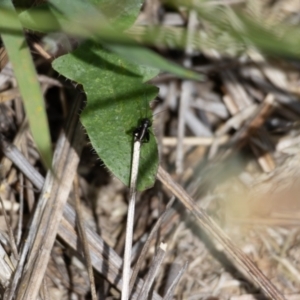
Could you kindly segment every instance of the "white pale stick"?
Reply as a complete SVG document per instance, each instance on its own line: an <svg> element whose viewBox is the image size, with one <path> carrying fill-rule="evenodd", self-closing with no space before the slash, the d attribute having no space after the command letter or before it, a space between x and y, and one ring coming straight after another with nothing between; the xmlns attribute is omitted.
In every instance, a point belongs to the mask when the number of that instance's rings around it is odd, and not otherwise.
<svg viewBox="0 0 300 300"><path fill-rule="evenodd" d="M136 185L138 174L139 162L141 145L142 141L135 137L134 142L132 162L131 168L130 189L130 193L128 209L127 221L126 234L124 256L123 264L122 293L122 300L128 300L129 296L129 285L131 273L131 262L132 242L133 236L134 214L135 209L136 189Z"/></svg>

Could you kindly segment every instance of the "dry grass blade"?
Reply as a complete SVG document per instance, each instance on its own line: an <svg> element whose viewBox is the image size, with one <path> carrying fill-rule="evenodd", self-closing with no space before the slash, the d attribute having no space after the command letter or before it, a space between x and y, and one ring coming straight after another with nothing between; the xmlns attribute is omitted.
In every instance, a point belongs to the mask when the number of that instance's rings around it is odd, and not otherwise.
<svg viewBox="0 0 300 300"><path fill-rule="evenodd" d="M13 254L16 260L20 259L19 258L17 247L14 236L12 227L11 226L8 217L6 213L6 209L2 198L0 196L0 200L4 217L5 219L6 225L8 229L9 239L10 237L10 242L12 249Z"/></svg>
<svg viewBox="0 0 300 300"><path fill-rule="evenodd" d="M8 287L9 285L10 278L11 278L14 267L8 255L2 245L0 243L0 283L2 288L4 289Z"/></svg>
<svg viewBox="0 0 300 300"><path fill-rule="evenodd" d="M229 105L228 108L234 114L238 113L237 112L242 110L248 106L252 104L252 102L242 85L239 82L235 75L232 71L223 71L222 73L221 71L221 76L224 82L226 89L227 90L229 95L228 100L233 102L232 105ZM235 109L230 109L230 107L234 108Z"/></svg>
<svg viewBox="0 0 300 300"><path fill-rule="evenodd" d="M42 283L41 291L42 297L40 297L44 300L49 300L51 299L49 293L49 291L47 283L47 279L48 278L44 277Z"/></svg>
<svg viewBox="0 0 300 300"><path fill-rule="evenodd" d="M185 135L185 119L184 117L188 108L188 105L192 88L192 82L190 81L184 81L182 84L182 90L181 97L179 114L178 131L177 143L176 152L176 171L178 174L182 173L183 169L183 139Z"/></svg>
<svg viewBox="0 0 300 300"><path fill-rule="evenodd" d="M163 243L161 243L155 256L153 259L152 263L149 270L145 280L144 283L143 287L140 292L138 299L148 299L148 295L157 273L162 263L166 253L166 249L167 245Z"/></svg>
<svg viewBox="0 0 300 300"><path fill-rule="evenodd" d="M236 296L232 296L230 300L266 300L266 297L264 295L258 294L244 294L246 295ZM286 296L286 299L289 300L300 300L300 295L298 294L294 294L296 295L290 295Z"/></svg>
<svg viewBox="0 0 300 300"><path fill-rule="evenodd" d="M81 208L79 194L78 178L79 177L75 176L74 183L74 194L76 211L78 218L78 230L82 241L84 254L87 266L90 283L92 298L93 300L97 299L93 269L91 261L90 252L88 244L88 242L85 230L83 217L81 212Z"/></svg>
<svg viewBox="0 0 300 300"><path fill-rule="evenodd" d="M10 101L20 96L19 89L17 88L14 88L7 90L0 93L0 103L7 102L5 101Z"/></svg>
<svg viewBox="0 0 300 300"><path fill-rule="evenodd" d="M4 68L8 61L8 56L4 47L0 47L0 71Z"/></svg>
<svg viewBox="0 0 300 300"><path fill-rule="evenodd" d="M0 139L1 149L6 157L7 158L15 164L22 172L38 189L42 189L44 181L43 177L38 173L35 169L26 159L23 155L18 149L15 145L8 143L6 139L0 133Z"/></svg>
<svg viewBox="0 0 300 300"><path fill-rule="evenodd" d="M131 276L130 285L130 290L129 294L131 294L133 287L142 264L144 262L151 243L153 239L161 225L167 213L173 204L175 199L173 196L170 201L168 203L164 211L159 218L152 229L145 243L139 256L136 264L134 268Z"/></svg>
<svg viewBox="0 0 300 300"><path fill-rule="evenodd" d="M210 235L216 239L222 244L228 255L238 262L252 277L264 292L272 299L284 300L285 298L267 278L263 274L256 266L242 251L238 249L224 233L219 227L208 215L204 210L199 208L190 196L185 192L181 186L174 182L170 175L161 167L159 167L158 175L158 179L181 201L185 207L195 215L200 224Z"/></svg>
<svg viewBox="0 0 300 300"><path fill-rule="evenodd" d="M213 137L187 137L183 138L183 145L186 146L209 146L213 144L213 143L217 141L219 146L220 145L224 144L229 141L229 137L228 135L225 135L218 137L218 139ZM166 146L176 146L178 143L178 138L174 137L164 137L162 141L163 145Z"/></svg>
<svg viewBox="0 0 300 300"><path fill-rule="evenodd" d="M21 153L18 150L17 153L16 152L14 159L10 159L9 155L14 155L13 149L16 148L14 147L20 148L24 139L26 136L26 132L28 129L28 121L25 119L21 125L16 136L15 137L12 145L6 142L5 138L1 133L0 137L0 141L2 150L5 155L2 159L1 162L2 168L2 172L3 176L7 176L7 174L9 171L12 165L12 161L16 161L18 153ZM32 166L30 168L34 169Z"/></svg>
<svg viewBox="0 0 300 300"><path fill-rule="evenodd" d="M232 139L232 143L236 144L237 148L239 148L243 147L248 140L253 134L256 131L260 128L272 111L274 107L274 101L275 103L274 97L272 94L268 94L264 101L258 108L256 112L253 117L249 120L242 130L238 131L233 137Z"/></svg>
<svg viewBox="0 0 300 300"><path fill-rule="evenodd" d="M176 286L181 278L183 274L187 268L188 266L188 262L186 262L183 267L182 267L180 271L174 279L172 283L168 289L163 299L164 300L172 300L173 298L174 291L176 287Z"/></svg>
<svg viewBox="0 0 300 300"><path fill-rule="evenodd" d="M22 231L23 216L24 204L24 186L23 188L24 182L24 178L22 172L19 176L20 180L20 200L19 217L18 223L17 236L17 246L19 246L21 241Z"/></svg>

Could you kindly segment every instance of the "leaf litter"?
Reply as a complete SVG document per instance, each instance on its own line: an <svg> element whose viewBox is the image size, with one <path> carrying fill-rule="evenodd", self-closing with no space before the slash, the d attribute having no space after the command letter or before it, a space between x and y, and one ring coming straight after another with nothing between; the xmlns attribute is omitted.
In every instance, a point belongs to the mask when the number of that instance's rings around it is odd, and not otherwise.
<svg viewBox="0 0 300 300"><path fill-rule="evenodd" d="M168 109L154 119L154 130L159 142L162 164L169 168L170 173L177 169L177 178L202 208L206 210L231 238L258 266L264 273L288 299L300 299L299 270L299 182L299 88L300 76L297 62L267 58L253 50L241 57L224 56L211 45L211 49L204 49L202 55L193 52L192 69L206 71L209 79L204 83L193 82L186 85L190 88L186 90L184 81L175 77L161 75L151 81L160 88L155 111ZM166 241L168 245L166 256L155 284L155 289L162 296L187 260L189 264L175 290L175 299L265 299L254 283L235 263L224 256L221 245L209 238L179 204L169 212L159 231L160 240ZM83 217L92 229L101 235L104 240L121 255L122 251L127 190L120 181L108 174L86 141L78 170ZM47 272L48 291L51 298L70 299L70 294L88 298L89 289L88 280L84 265L68 247L57 241L53 249ZM27 127L16 121L25 119L17 93L14 99L0 104L8 117L0 119L4 137L20 148L32 164L42 171L41 164ZM144 240L165 206L168 196L157 183L154 188L143 193L137 207L137 213L135 237L136 260ZM44 91L48 90L47 101L51 132L56 136L64 118L63 109L68 113L71 100L61 87L56 87L50 82L44 84ZM6 181L2 184L1 198L19 203L20 188L19 181L19 171L3 155L1 175ZM269 21L292 20L297 3L292 1L279 1L274 4L265 1L260 13L268 16ZM157 22L161 3L146 4L139 21L148 23ZM190 16L165 10L161 23L182 26ZM31 203L37 198L29 181L25 178L26 206L24 213L25 223L32 213ZM155 250L154 241L138 275L145 277ZM119 292L112 286L100 291L108 299L119 299ZM7 240L5 220L1 215L2 243ZM11 223L14 229L19 215L13 210L16 206L12 204ZM5 85L1 86L1 92L9 90L14 81L8 76ZM189 98L189 103L183 108L179 100ZM180 125L184 129L180 141L178 139ZM249 13L254 13L251 4L247 2ZM10 253L9 245L6 241L7 252ZM57 101L55 97L59 94L61 98ZM101 279L97 284L102 287Z"/></svg>

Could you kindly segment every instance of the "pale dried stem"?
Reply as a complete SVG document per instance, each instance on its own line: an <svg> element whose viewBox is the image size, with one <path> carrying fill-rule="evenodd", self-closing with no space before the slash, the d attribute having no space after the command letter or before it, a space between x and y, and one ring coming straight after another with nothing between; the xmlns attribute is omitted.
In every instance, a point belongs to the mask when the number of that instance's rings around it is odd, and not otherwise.
<svg viewBox="0 0 300 300"><path fill-rule="evenodd" d="M127 219L126 233L124 255L123 264L123 274L122 281L123 279L122 290L122 300L126 300L129 299L129 287L131 272L131 264L132 242L133 238L134 216L136 196L136 184L138 176L138 172L140 153L141 143L139 140L135 140L134 142L132 162L131 168L130 187L130 191L128 208Z"/></svg>

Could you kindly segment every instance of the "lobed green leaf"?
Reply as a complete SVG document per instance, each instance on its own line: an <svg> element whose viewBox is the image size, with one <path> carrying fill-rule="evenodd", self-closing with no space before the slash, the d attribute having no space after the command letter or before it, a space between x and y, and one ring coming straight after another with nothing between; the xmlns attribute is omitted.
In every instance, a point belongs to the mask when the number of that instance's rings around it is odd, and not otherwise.
<svg viewBox="0 0 300 300"><path fill-rule="evenodd" d="M144 73L145 69L137 65L130 63L117 55L106 50L96 43L90 41L83 44L76 50L55 60L53 64L53 68L68 78L82 84L87 97L87 104L81 116L81 120L88 134L94 148L109 170L125 184L129 186L133 140L133 131L139 124L140 119L146 117L151 118L149 106L149 102L157 95L157 88L143 82L150 77L148 73ZM151 187L154 183L158 165L158 153L156 141L152 132L149 143L142 144L137 190L141 190ZM152 68L152 77L154 74Z"/></svg>

